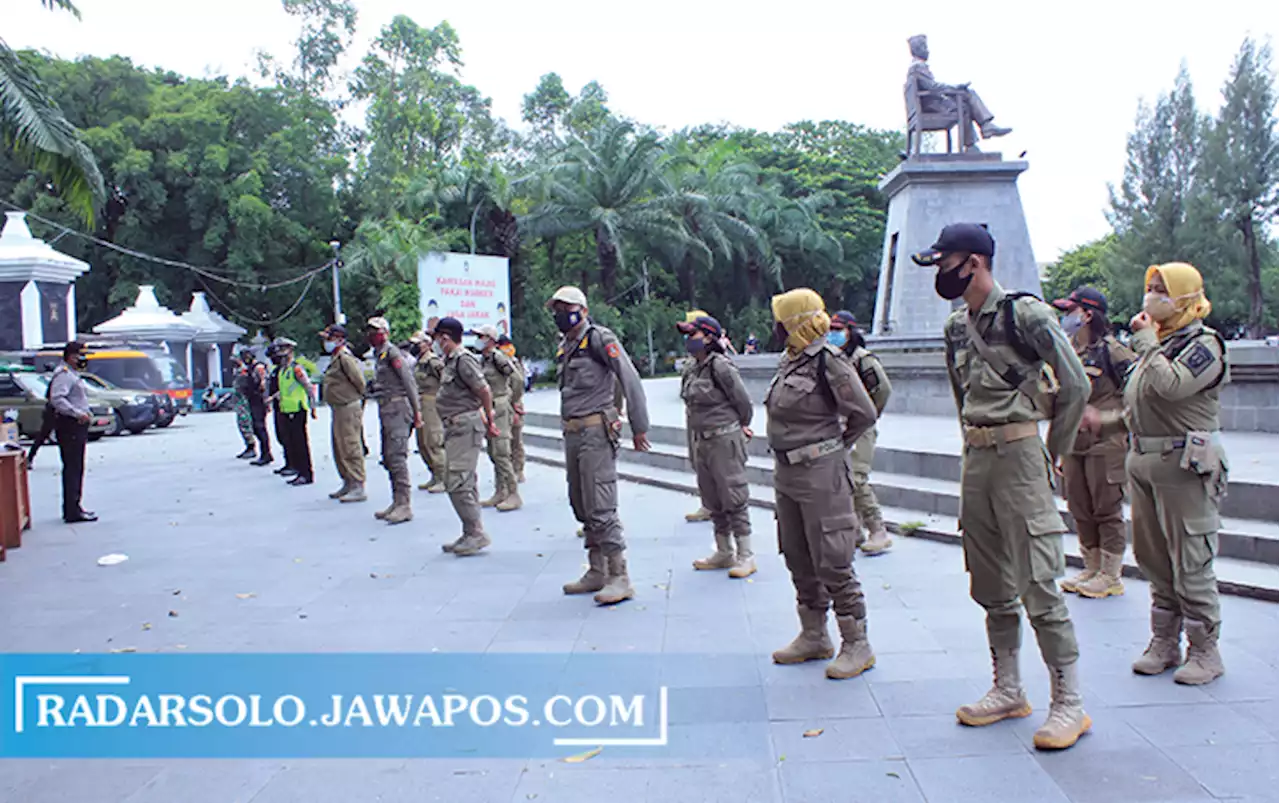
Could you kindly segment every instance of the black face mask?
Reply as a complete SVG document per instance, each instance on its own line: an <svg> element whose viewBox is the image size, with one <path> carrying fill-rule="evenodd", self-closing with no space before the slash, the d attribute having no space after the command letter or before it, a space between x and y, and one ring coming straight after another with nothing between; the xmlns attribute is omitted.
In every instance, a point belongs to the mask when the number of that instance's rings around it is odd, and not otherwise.
<svg viewBox="0 0 1280 803"><path fill-rule="evenodd" d="M88 361L87 357L79 356L75 362L75 367L79 370L85 370L88 366Z"/></svg>
<svg viewBox="0 0 1280 803"><path fill-rule="evenodd" d="M556 325L559 331L566 333L575 328L582 321L582 315L580 311L562 311L556 311L554 316Z"/></svg>
<svg viewBox="0 0 1280 803"><path fill-rule="evenodd" d="M935 291L942 298L950 301L961 297L968 287L972 279L972 274L964 277L959 276L964 264L964 263L951 270L940 270L935 276Z"/></svg>

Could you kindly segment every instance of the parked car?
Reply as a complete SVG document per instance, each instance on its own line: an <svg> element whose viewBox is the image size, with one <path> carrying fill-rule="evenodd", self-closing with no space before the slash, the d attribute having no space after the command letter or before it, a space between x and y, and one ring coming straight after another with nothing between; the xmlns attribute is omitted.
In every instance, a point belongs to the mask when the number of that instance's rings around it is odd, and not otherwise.
<svg viewBox="0 0 1280 803"><path fill-rule="evenodd" d="M157 422L159 402L151 394L120 388L90 372L81 372L81 376L91 395L102 400L112 407L112 422L106 434L111 435L118 435L126 431L136 435Z"/></svg>
<svg viewBox="0 0 1280 803"><path fill-rule="evenodd" d="M181 364L166 354L141 350L137 348L116 346L96 347L90 342L88 351L84 352L89 366L88 371L120 389L146 392L169 397L177 413L185 414L192 406L192 386ZM61 359L61 351L47 349L35 353L31 361L37 368L52 369ZM172 422L172 417L167 418L161 413L155 425L162 428Z"/></svg>
<svg viewBox="0 0 1280 803"><path fill-rule="evenodd" d="M18 426L20 437L34 439L42 430L43 414L47 401L49 382L49 376L38 373L35 369L27 366L0 365L0 410L14 409L18 411ZM111 407L103 400L90 397L90 409L91 417L88 436L89 440L97 440L107 433L112 420ZM51 435L51 440L56 440L56 436Z"/></svg>

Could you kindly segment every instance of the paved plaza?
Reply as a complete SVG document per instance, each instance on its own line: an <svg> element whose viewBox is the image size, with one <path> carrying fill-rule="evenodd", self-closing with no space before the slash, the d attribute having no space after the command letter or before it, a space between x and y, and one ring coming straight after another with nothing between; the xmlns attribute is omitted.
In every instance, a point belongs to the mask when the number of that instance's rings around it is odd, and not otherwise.
<svg viewBox="0 0 1280 803"><path fill-rule="evenodd" d="M877 666L860 678L835 683L822 676L822 664L774 667L768 655L796 633L793 596L767 511L753 509L761 571L747 582L689 568L710 546L710 524L685 524L693 497L625 482L619 490L637 599L608 610L561 594L560 584L581 574L584 556L558 470L530 463L522 511L484 516L494 543L487 555L459 560L438 549L459 532L448 498L415 491L413 523L389 528L371 517L389 502L389 486L377 461L376 415L369 409L369 503L340 506L325 497L340 484L329 456L328 410L310 425L318 484L296 489L232 456L242 448L230 414L193 414L166 430L90 444L85 505L103 517L97 524L66 526L58 520L58 450L43 451L30 478L36 523L0 570L0 648L7 652L349 652L604 653L652 655L687 668L671 677L672 747L660 754L606 750L587 761L469 759L0 761L0 801L19 803L319 803L323 801L754 802L1108 803L1278 800L1278 606L1249 599L1223 597L1225 677L1205 688L1177 687L1169 676L1139 679L1128 668L1147 641L1147 588L1128 580L1126 596L1103 601L1069 598L1082 649L1081 676L1094 730L1070 751L1048 755L1032 749L1032 734L1046 713L1049 685L1028 629L1023 664L1034 716L981 729L961 728L952 712L986 690L990 674L981 610L969 600L960 551L949 545L899 538L892 553L856 563L868 600ZM555 410L554 393L532 393L529 408ZM98 567L97 558L116 551L130 556L122 565ZM482 496L492 487L492 471L482 457ZM420 458L411 455L416 483L427 477Z"/></svg>

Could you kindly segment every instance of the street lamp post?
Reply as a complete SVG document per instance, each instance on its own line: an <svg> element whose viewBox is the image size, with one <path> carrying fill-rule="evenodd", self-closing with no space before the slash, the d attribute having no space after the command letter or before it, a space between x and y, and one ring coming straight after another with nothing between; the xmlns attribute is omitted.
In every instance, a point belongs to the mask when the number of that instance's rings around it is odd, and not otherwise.
<svg viewBox="0 0 1280 803"><path fill-rule="evenodd" d="M334 319L334 323L345 324L345 317L341 310L339 272L342 263L340 254L341 250L341 242L335 239L329 243L333 250L334 256L331 266Z"/></svg>

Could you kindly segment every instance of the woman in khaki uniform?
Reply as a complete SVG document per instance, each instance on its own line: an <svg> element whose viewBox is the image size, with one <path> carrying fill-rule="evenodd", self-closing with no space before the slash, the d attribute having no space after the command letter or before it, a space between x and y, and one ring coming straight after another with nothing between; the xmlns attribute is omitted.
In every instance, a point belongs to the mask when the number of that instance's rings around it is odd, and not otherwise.
<svg viewBox="0 0 1280 803"><path fill-rule="evenodd" d="M1060 583L1062 590L1093 598L1124 594L1121 578L1126 541L1123 511L1126 441L1121 431L1102 439L1083 429L1077 436L1070 454L1062 458L1061 465L1069 511L1074 519L1084 566L1083 571ZM1079 287L1067 297L1054 302L1054 306L1066 313L1060 322L1064 332L1072 342L1091 382L1089 404L1099 410L1120 410L1123 406L1122 392L1126 375L1135 358L1135 354L1110 334L1107 299L1101 292L1091 287Z"/></svg>
<svg viewBox="0 0 1280 803"><path fill-rule="evenodd" d="M686 348L694 362L682 377L681 396L686 405L689 436L696 447L692 451L702 506L709 511L714 528L715 552L710 556L693 561L693 568L700 570L728 569L730 578L745 578L756 572L751 540L751 527L748 509L747 446L752 435L749 428L753 414L752 402L736 367L722 351L722 326L711 316L700 316L690 324L677 326L686 333Z"/></svg>
<svg viewBox="0 0 1280 803"><path fill-rule="evenodd" d="M1130 449L1127 460L1135 559L1150 582L1152 641L1132 667L1137 674L1156 675L1175 667L1174 681L1191 685L1207 684L1225 672L1217 646L1221 625L1219 598L1213 563L1218 547L1219 501L1227 486L1228 463L1219 436L1219 393L1229 379L1226 348L1221 335L1201 323L1211 310L1199 272L1187 263L1170 263L1148 268L1143 312L1131 319L1132 345L1139 358L1125 385L1123 414L1087 408L1083 426L1102 436L1128 428ZM1181 649L1183 627L1190 643L1184 662Z"/></svg>
<svg viewBox="0 0 1280 803"><path fill-rule="evenodd" d="M775 663L786 664L829 658L835 653L827 631L827 610L834 607L842 642L839 654L826 668L827 677L837 679L853 677L872 667L876 659L867 638L866 602L852 564L858 525L853 501L854 483L849 449L876 421L875 407L851 364L825 339L830 323L822 298L811 289L801 288L773 297L772 304L778 339L786 342L786 352L766 395L768 441L775 457L774 480L779 547L795 585L801 632L789 645L773 653Z"/></svg>

